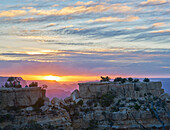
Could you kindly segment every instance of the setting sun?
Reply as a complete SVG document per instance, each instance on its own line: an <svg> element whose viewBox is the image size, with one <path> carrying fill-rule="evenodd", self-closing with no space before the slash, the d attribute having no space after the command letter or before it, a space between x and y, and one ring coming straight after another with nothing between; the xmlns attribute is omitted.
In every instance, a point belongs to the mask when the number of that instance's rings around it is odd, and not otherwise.
<svg viewBox="0 0 170 130"><path fill-rule="evenodd" d="M47 80L53 80L60 81L62 79L60 77L56 76L45 76L44 79Z"/></svg>

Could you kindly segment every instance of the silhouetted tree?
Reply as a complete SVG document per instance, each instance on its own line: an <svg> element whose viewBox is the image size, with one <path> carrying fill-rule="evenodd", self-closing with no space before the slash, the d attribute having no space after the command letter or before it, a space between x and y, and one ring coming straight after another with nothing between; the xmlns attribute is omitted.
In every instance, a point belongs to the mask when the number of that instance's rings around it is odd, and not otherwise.
<svg viewBox="0 0 170 130"><path fill-rule="evenodd" d="M127 80L128 79L124 78L121 80L121 83L125 83Z"/></svg>
<svg viewBox="0 0 170 130"><path fill-rule="evenodd" d="M130 82L134 81L133 80L133 78L129 77L128 80Z"/></svg>
<svg viewBox="0 0 170 130"><path fill-rule="evenodd" d="M142 81L145 82L150 82L150 79L148 78L146 78Z"/></svg>
<svg viewBox="0 0 170 130"><path fill-rule="evenodd" d="M38 82L31 82L33 83L29 84L29 87L38 87Z"/></svg>
<svg viewBox="0 0 170 130"><path fill-rule="evenodd" d="M49 87L45 84L43 84L42 87L43 89L47 89Z"/></svg>
<svg viewBox="0 0 170 130"><path fill-rule="evenodd" d="M118 77L114 79L114 82L121 82L122 80L122 78L120 77Z"/></svg>
<svg viewBox="0 0 170 130"><path fill-rule="evenodd" d="M101 76L101 78L100 82L109 82L111 78L107 76L105 77Z"/></svg>
<svg viewBox="0 0 170 130"><path fill-rule="evenodd" d="M134 83L139 82L139 79L134 79L133 83L134 81Z"/></svg>

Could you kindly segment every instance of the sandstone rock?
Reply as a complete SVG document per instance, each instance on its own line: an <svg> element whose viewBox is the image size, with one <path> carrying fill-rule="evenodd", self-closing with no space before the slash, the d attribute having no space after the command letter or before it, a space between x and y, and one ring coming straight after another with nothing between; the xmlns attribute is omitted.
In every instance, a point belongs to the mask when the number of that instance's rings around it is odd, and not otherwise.
<svg viewBox="0 0 170 130"><path fill-rule="evenodd" d="M29 88L0 88L0 109L3 109L7 107L11 107L15 106L22 107L28 106L28 107L33 105L37 102L39 98L44 98L45 96L45 90L43 90L39 87L33 87Z"/></svg>
<svg viewBox="0 0 170 130"><path fill-rule="evenodd" d="M47 105L45 105L40 108L43 112L44 112L48 110L49 108L49 106Z"/></svg>
<svg viewBox="0 0 170 130"><path fill-rule="evenodd" d="M28 107L24 110L29 111L33 111L33 108L32 107Z"/></svg>
<svg viewBox="0 0 170 130"><path fill-rule="evenodd" d="M57 99L59 98L55 97L51 100L51 104L55 106L64 105L65 105L64 101L61 99Z"/></svg>
<svg viewBox="0 0 170 130"><path fill-rule="evenodd" d="M63 100L67 103L71 103L72 101L72 97L70 95L69 97L67 97Z"/></svg>
<svg viewBox="0 0 170 130"><path fill-rule="evenodd" d="M71 97L73 101L74 101L79 98L80 98L80 94L78 90L77 89L75 90L71 93Z"/></svg>
<svg viewBox="0 0 170 130"><path fill-rule="evenodd" d="M160 95L159 98L163 100L168 100L170 97L168 93L164 93Z"/></svg>
<svg viewBox="0 0 170 130"><path fill-rule="evenodd" d="M75 100L76 105L79 101L83 100L82 101L84 100L81 98L79 98Z"/></svg>

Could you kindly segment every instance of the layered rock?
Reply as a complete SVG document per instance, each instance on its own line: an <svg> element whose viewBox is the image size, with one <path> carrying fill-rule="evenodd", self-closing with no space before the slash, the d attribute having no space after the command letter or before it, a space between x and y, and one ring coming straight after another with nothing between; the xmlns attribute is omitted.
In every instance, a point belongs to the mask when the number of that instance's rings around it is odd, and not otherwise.
<svg viewBox="0 0 170 130"><path fill-rule="evenodd" d="M1 92L5 93L5 95L0 93L3 100L0 99L4 103L8 106L16 106L16 100L20 109L7 111L6 107L1 107L0 114L0 127L9 129L10 128L9 124L13 124L14 129L24 129L26 128L33 129L37 128L39 130L43 129L47 130L49 129L56 130L60 129L69 130L76 129L74 130L91 129L102 130L106 129L110 130L115 129L120 129L124 130L128 129L132 130L149 129L163 129L161 128L170 129L170 96L163 91L161 82L150 82L146 83L144 82L132 83L95 82L91 83L79 83L79 90L73 91L71 95L63 100L54 97L51 101L42 93L41 89L37 88L25 88L21 90L19 89L8 89L0 91ZM32 91L40 91L39 93ZM9 101L10 98L13 101ZM11 93L15 93L14 95ZM34 98L37 96L38 98ZM5 98L9 97L9 99Z"/></svg>
<svg viewBox="0 0 170 130"><path fill-rule="evenodd" d="M33 87L29 88L0 88L0 109L5 109L9 107L26 107L34 105L39 98L44 98L45 96L45 91L39 87Z"/></svg>
<svg viewBox="0 0 170 130"><path fill-rule="evenodd" d="M116 94L114 95L118 98L127 97L135 98L144 97L144 94L148 93L152 93L152 95L157 96L165 92L164 91L162 88L162 83L160 82L152 82L144 83L146 82L132 83L126 83L122 84L111 82L90 82L88 83L79 83L79 86L80 96L85 99L89 99L101 97L104 94L109 93L107 92L111 91Z"/></svg>

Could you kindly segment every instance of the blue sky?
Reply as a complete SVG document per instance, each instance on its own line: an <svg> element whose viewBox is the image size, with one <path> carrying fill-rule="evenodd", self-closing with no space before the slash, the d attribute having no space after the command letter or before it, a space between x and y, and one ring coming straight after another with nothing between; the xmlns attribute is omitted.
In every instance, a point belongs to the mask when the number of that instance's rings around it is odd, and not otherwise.
<svg viewBox="0 0 170 130"><path fill-rule="evenodd" d="M113 75L155 77L170 77L170 0L141 0L137 1L133 0L107 0L103 1L99 0L89 1L85 0L81 1L74 0L70 1L66 0L6 0L0 2L0 75L45 75L49 74L62 76L81 75L87 75L91 76L96 75Z"/></svg>

